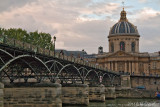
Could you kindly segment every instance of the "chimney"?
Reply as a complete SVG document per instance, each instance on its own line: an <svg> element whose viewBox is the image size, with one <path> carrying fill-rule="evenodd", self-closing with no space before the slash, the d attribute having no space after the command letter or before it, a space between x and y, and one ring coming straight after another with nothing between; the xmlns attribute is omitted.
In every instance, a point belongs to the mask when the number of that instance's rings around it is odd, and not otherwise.
<svg viewBox="0 0 160 107"><path fill-rule="evenodd" d="M100 46L98 49L98 54L102 54L103 52L103 47Z"/></svg>

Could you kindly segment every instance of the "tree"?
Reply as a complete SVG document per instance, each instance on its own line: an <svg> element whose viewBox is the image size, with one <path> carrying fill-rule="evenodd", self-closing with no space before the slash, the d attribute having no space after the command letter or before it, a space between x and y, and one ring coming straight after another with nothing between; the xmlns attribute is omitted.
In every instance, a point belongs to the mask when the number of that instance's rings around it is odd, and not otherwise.
<svg viewBox="0 0 160 107"><path fill-rule="evenodd" d="M0 35L4 35L10 38L13 38L19 40L23 42L29 43L42 48L49 49L53 51L54 49L54 44L53 44L51 35L48 33L44 33L42 32L38 33L38 31L33 32L29 32L29 33L25 30L20 29L22 28L15 29L17 28L12 28L8 29L0 28Z"/></svg>

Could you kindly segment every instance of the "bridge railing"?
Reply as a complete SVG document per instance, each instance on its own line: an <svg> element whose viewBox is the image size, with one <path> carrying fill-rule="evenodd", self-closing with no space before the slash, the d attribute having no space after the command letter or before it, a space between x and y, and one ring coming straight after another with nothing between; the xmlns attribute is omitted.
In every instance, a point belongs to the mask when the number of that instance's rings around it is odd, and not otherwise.
<svg viewBox="0 0 160 107"><path fill-rule="evenodd" d="M4 44L10 46L20 48L20 49L24 49L30 51L35 52L36 55L36 53L52 56L54 56L54 51L49 50L47 49L41 48L37 46L24 42L17 40L13 38L8 38L10 37L0 35L0 44ZM94 68L95 68L106 71L110 72L112 72L108 70L108 69L98 65L87 62L86 61L86 60L80 58L76 58L72 56L59 55L61 54L59 53L55 53L55 57L58 58L70 61L76 63L88 66Z"/></svg>

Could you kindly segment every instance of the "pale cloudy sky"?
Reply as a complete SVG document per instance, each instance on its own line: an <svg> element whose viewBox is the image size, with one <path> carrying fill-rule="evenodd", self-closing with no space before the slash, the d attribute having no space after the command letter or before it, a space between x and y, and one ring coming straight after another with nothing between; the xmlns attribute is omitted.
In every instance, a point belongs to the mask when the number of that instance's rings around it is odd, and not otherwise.
<svg viewBox="0 0 160 107"><path fill-rule="evenodd" d="M57 37L56 46L57 49L80 50L84 49L88 53L97 53L99 45L100 46L104 47L104 51L108 53L108 39L107 37L109 33L109 29L118 21L120 17L120 13L122 9L122 0L0 0L0 27L7 28L5 29L12 28L19 28L26 29L28 32L37 30L40 32L44 32L49 33L53 36L54 35ZM127 13L128 20L136 26L138 27L138 30L141 36L140 41L140 52L153 52L160 51L160 0L125 0L125 9Z"/></svg>

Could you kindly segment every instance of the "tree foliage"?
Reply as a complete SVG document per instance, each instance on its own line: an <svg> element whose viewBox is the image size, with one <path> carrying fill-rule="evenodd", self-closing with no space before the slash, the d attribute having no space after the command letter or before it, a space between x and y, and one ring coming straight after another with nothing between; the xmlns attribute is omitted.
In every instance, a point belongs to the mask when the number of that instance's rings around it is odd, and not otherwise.
<svg viewBox="0 0 160 107"><path fill-rule="evenodd" d="M29 34L27 31L20 28L16 29L17 28L12 28L8 29L0 28L0 35L5 35L5 36L19 40L23 42L29 43L37 46L43 48L47 49L54 50L54 44L53 44L51 35L49 33L45 33L41 32L40 33L37 31L33 32L29 32Z"/></svg>

